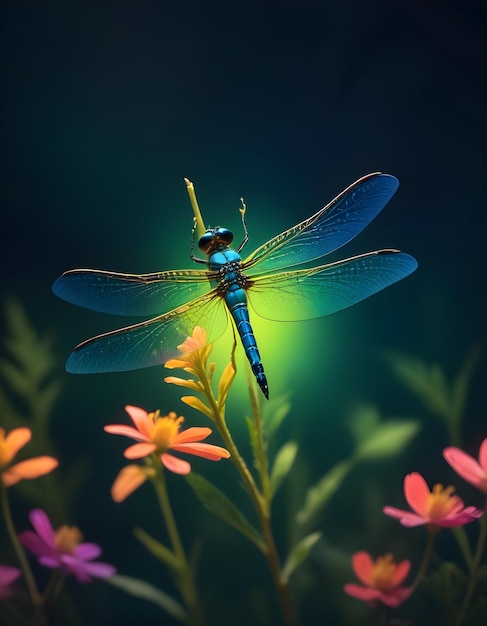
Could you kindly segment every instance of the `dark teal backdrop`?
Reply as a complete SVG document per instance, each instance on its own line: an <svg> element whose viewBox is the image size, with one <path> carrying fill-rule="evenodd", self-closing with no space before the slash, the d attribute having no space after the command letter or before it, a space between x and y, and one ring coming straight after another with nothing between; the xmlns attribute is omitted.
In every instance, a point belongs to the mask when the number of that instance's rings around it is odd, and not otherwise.
<svg viewBox="0 0 487 626"><path fill-rule="evenodd" d="M104 545L106 557L124 573L167 582L161 567L154 565L131 538L131 528L138 523L157 530L156 509L148 489L124 505L113 505L107 491L122 462L121 451L101 430L103 424L121 420L125 403L184 412L177 389L162 384L163 368L124 374L78 377L65 374L61 363L74 345L86 337L123 325L125 320L79 309L56 299L50 291L53 280L65 269L85 266L137 273L188 267L192 215L182 177L193 180L206 222L240 230L238 204L242 195L248 205L249 250L316 211L356 178L375 170L397 175L402 186L381 215L341 255L395 246L415 255L420 267L413 276L364 303L326 319L295 325L258 325L272 394L291 390L292 409L286 432L298 438L313 480L351 450L342 419L354 402L372 402L386 414L421 416L422 409L396 381L380 355L384 349L400 350L443 365L449 376L457 370L470 347L485 340L487 120L485 3L479 1L419 0L388 2L383 0L248 2L2 2L1 195L1 236L2 298L18 298L38 332L53 332L64 390L53 420L53 437L67 459L80 457L89 468L69 521L85 528L87 537ZM235 539L235 559L205 551L207 575L228 580L227 605L243 601L237 585L269 584L263 561ZM116 616L118 624L131 624L143 610L146 624L155 623L159 612L113 591L108 598L100 586L79 591L87 601L100 595L100 607ZM474 379L465 430L472 447L486 434L485 355ZM193 534L195 517L201 516L202 535L212 523L184 485L175 479L170 482L184 529ZM447 442L443 431L427 422L414 461L422 472ZM231 425L244 436L245 400L240 395L231 406ZM84 610L90 624L109 624L88 605ZM391 493L411 466L399 461ZM217 358L223 367L229 347L227 340ZM215 582L209 604L214 607L220 590Z"/></svg>

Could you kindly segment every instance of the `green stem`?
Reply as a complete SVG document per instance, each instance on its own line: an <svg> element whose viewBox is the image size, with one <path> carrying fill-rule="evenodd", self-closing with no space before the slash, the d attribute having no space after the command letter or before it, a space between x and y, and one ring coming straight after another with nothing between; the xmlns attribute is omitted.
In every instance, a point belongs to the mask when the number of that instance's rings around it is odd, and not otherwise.
<svg viewBox="0 0 487 626"><path fill-rule="evenodd" d="M431 525L427 525L428 534L428 538L423 559L420 566L415 578L411 586L411 593L417 588L426 572L428 566L433 552L436 535L437 535L440 529L438 527Z"/></svg>
<svg viewBox="0 0 487 626"><path fill-rule="evenodd" d="M487 521L486 517L487 513L487 499L484 508L484 515L479 521L480 528L479 533L476 550L473 559L470 570L469 581L462 605L456 617L455 626L460 626L464 620L470 604L477 580L477 575L487 536Z"/></svg>
<svg viewBox="0 0 487 626"><path fill-rule="evenodd" d="M64 577L59 569L53 571L48 584L43 594L44 614L47 620L57 601L61 592L64 581Z"/></svg>
<svg viewBox="0 0 487 626"><path fill-rule="evenodd" d="M31 570L24 550L18 538L14 525L12 517L6 487L0 478L0 486L2 505L7 531L17 556L23 575L32 603L34 607L38 607L41 603L41 598L33 575Z"/></svg>
<svg viewBox="0 0 487 626"><path fill-rule="evenodd" d="M166 485L163 467L159 459L155 456L153 463L157 473L153 482L166 526L174 555L178 562L177 573L177 579L179 588L191 615L191 623L197 626L202 626L204 622L192 571L188 564L183 545L181 541L168 495Z"/></svg>
<svg viewBox="0 0 487 626"><path fill-rule="evenodd" d="M245 485L256 510L266 547L265 554L278 595L285 626L295 626L296 620L291 602L288 581L282 572L276 546L272 532L268 502L259 490L252 476L231 435L224 418L224 413L220 410L205 370L199 377L204 389L204 393L210 404L213 415L213 420L222 437L225 444L231 455L231 460L236 467Z"/></svg>

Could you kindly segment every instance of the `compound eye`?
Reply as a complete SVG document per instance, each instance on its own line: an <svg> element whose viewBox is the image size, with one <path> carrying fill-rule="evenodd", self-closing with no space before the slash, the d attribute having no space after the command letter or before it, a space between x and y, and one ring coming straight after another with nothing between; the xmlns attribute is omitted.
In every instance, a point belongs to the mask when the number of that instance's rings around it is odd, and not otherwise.
<svg viewBox="0 0 487 626"><path fill-rule="evenodd" d="M215 236L219 243L223 243L225 245L229 245L233 242L234 236L232 232L228 229L224 228L218 228L215 232Z"/></svg>
<svg viewBox="0 0 487 626"><path fill-rule="evenodd" d="M198 247L202 252L206 252L211 245L213 241L215 236L213 231L206 231L201 237L198 242Z"/></svg>

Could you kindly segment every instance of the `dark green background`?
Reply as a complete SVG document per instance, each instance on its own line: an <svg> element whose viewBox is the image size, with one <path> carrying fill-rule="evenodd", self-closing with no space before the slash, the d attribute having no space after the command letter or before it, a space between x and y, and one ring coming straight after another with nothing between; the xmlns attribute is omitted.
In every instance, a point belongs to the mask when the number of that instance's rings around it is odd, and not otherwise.
<svg viewBox="0 0 487 626"><path fill-rule="evenodd" d="M206 222L239 230L238 199L243 195L248 205L249 251L283 229L311 215L354 180L371 171L392 172L402 182L399 191L377 220L343 251L343 256L382 247L398 247L416 256L420 267L412 277L354 308L318 321L257 327L272 395L291 390L293 407L284 434L298 438L312 481L351 451L344 419L355 402L377 403L385 415L424 416L424 411L397 383L380 356L383 349L401 350L442 364L449 376L457 370L469 347L485 339L485 273L487 148L485 2L442 0L283 1L279 2L2 2L1 229L2 296L19 298L38 331L54 331L65 390L53 421L53 436L67 463L87 463L87 477L70 520L104 546L104 556L125 574L150 579L171 590L162 569L143 553L129 533L135 523L157 532L157 510L147 487L122 506L110 502L108 489L122 462L122 442L108 439L101 425L122 420L125 403L186 413L188 426L202 421L181 406L178 391L163 384L164 369L78 378L63 373L62 361L76 342L127 321L86 311L57 300L49 290L54 279L65 269L87 266L136 273L187 267L192 216L182 177L193 180ZM209 531L211 538L203 553L207 600L213 614L223 602L218 623L240 624L240 609L232 616L231 606L245 605L255 589L271 597L265 563L245 543L205 514L178 476L169 483L187 543ZM425 417L425 427L410 457L373 471L392 473L389 504L401 505L402 474L417 468L432 482L449 480L439 454L447 442L443 428ZM158 611L99 585L81 591L87 624L157 623ZM484 357L474 381L465 428L468 449L475 453L480 439L487 434ZM328 623L339 588L314 586L308 623ZM349 519L359 534L361 513L348 503L346 490L336 504L331 526L321 528L339 542L339 526ZM244 437L243 416L248 409L242 394L230 404L229 420L237 436ZM388 537L372 546L358 535L342 549L388 551ZM285 537L285 497L278 502L277 533ZM196 469L219 478L222 468L196 461ZM227 337L216 360L224 366L230 345ZM401 538L405 530L390 524L386 528ZM90 600L98 595L99 611Z"/></svg>

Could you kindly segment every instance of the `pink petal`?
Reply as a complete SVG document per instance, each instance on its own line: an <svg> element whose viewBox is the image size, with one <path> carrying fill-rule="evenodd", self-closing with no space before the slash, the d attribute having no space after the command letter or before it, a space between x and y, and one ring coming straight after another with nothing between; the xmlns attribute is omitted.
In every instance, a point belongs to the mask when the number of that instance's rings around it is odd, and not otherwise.
<svg viewBox="0 0 487 626"><path fill-rule="evenodd" d="M461 526L474 521L479 518L483 515L483 511L472 506L465 508L459 513L449 515L444 518L439 520L435 520L435 524L439 526L446 527L454 527Z"/></svg>
<svg viewBox="0 0 487 626"><path fill-rule="evenodd" d="M0 587L5 587L9 585L21 576L21 570L17 568L4 565L0 565Z"/></svg>
<svg viewBox="0 0 487 626"><path fill-rule="evenodd" d="M410 571L411 563L409 560L405 560L398 563L396 570L393 577L393 584L395 588L399 587L405 579Z"/></svg>
<svg viewBox="0 0 487 626"><path fill-rule="evenodd" d="M353 597L361 600L367 602L372 602L379 599L380 592L378 590L367 587L363 587L359 585L355 584L346 584L344 587L344 591Z"/></svg>
<svg viewBox="0 0 487 626"><path fill-rule="evenodd" d="M57 555L49 556L39 556L38 559L40 564L47 567L52 568L57 568L61 567L61 558L59 554L55 554Z"/></svg>
<svg viewBox="0 0 487 626"><path fill-rule="evenodd" d="M141 408L129 405L124 408L131 418L137 429L145 438L150 439L152 433L154 428L154 424L152 420L148 417L148 413Z"/></svg>
<svg viewBox="0 0 487 626"><path fill-rule="evenodd" d="M161 460L164 466L169 470L177 474L184 475L190 473L191 469L190 464L186 461L175 457L166 453L161 455Z"/></svg>
<svg viewBox="0 0 487 626"><path fill-rule="evenodd" d="M213 431L209 428L205 427L191 427L178 433L178 434L174 440L174 443L180 444L181 443L197 442L202 440L208 437Z"/></svg>
<svg viewBox="0 0 487 626"><path fill-rule="evenodd" d="M374 563L370 555L364 551L355 553L352 557L352 566L356 576L365 586L370 586L371 582L371 576Z"/></svg>
<svg viewBox="0 0 487 626"><path fill-rule="evenodd" d="M387 506L383 508L383 512L387 515L394 518L398 519L404 526L411 527L421 525L426 523L428 521L426 519L414 513L396 508L396 507Z"/></svg>
<svg viewBox="0 0 487 626"><path fill-rule="evenodd" d="M48 516L43 510L39 509L30 510L29 518L33 527L37 533L45 542L50 548L54 549L54 531Z"/></svg>
<svg viewBox="0 0 487 626"><path fill-rule="evenodd" d="M128 447L124 452L124 456L129 459L135 459L142 458L147 456L156 450L156 445L152 443L147 443L138 443Z"/></svg>
<svg viewBox="0 0 487 626"><path fill-rule="evenodd" d="M55 549L49 547L44 540L40 538L37 534L32 531L24 531L19 534L19 539L23 546L29 551L38 557L42 555L47 553L51 553Z"/></svg>
<svg viewBox="0 0 487 626"><path fill-rule="evenodd" d="M228 458L230 455L226 449L212 444L200 443L184 443L182 444L171 445L171 449L215 461L217 461L223 458Z"/></svg>
<svg viewBox="0 0 487 626"><path fill-rule="evenodd" d="M405 476L404 483L404 491L405 497L410 507L420 516L424 517L425 515L428 500L431 492L424 478L416 471Z"/></svg>
<svg viewBox="0 0 487 626"><path fill-rule="evenodd" d="M74 549L73 555L77 558L84 561L90 561L98 557L102 552L101 548L98 544L92 543L81 543Z"/></svg>
<svg viewBox="0 0 487 626"><path fill-rule="evenodd" d="M135 428L131 426L127 425L121 425L116 424L112 425L106 425L103 430L108 433L113 434L120 435L128 437L137 441L146 441L149 439L143 435Z"/></svg>
<svg viewBox="0 0 487 626"><path fill-rule="evenodd" d="M397 607L403 602L410 596L411 592L410 588L403 587L399 588L393 589L388 592L381 592L379 598L380 601L384 604L391 607Z"/></svg>
<svg viewBox="0 0 487 626"><path fill-rule="evenodd" d="M487 472L487 438L485 438L482 443L480 447L479 454L479 462L486 474Z"/></svg>
<svg viewBox="0 0 487 626"><path fill-rule="evenodd" d="M452 447L448 447L443 450L443 455L446 460L455 471L458 474L465 480L483 491L487 492L487 474L482 468L480 464L474 459L459 448Z"/></svg>
<svg viewBox="0 0 487 626"><path fill-rule="evenodd" d="M29 442L32 436L32 432L29 428L25 427L19 427L21 428L16 428L9 432L5 438L5 443L7 444L9 451L8 458L8 462L13 459L17 452Z"/></svg>

